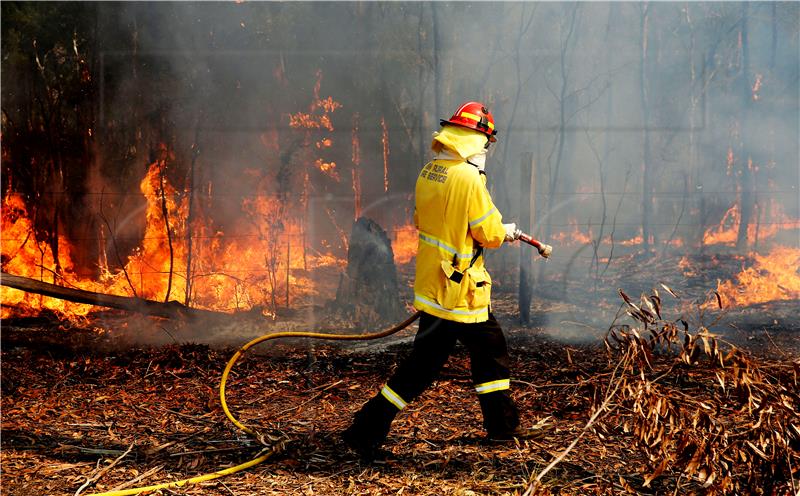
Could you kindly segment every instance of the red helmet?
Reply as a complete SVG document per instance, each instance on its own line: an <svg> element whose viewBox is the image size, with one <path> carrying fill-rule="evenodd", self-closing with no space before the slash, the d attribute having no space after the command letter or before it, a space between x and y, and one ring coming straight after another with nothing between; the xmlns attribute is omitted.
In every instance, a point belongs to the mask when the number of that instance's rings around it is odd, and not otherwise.
<svg viewBox="0 0 800 496"><path fill-rule="evenodd" d="M449 120L440 120L441 125L448 124L457 125L478 131L486 135L490 142L495 142L497 131L495 128L493 117L482 103L471 101L465 103L460 106Z"/></svg>

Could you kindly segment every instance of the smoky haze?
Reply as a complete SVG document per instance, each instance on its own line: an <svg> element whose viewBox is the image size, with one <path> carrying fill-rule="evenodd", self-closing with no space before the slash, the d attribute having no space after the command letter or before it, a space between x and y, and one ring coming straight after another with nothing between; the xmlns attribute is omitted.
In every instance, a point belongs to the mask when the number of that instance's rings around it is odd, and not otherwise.
<svg viewBox="0 0 800 496"><path fill-rule="evenodd" d="M642 237L643 247L662 255L731 252L730 246L704 245L703 237L734 205L762 227L800 217L799 62L800 4L775 2L537 3L292 2L288 3L133 3L93 3L81 7L90 19L75 50L91 61L95 132L89 160L76 158L73 166L88 169L73 197L87 223L65 227L73 239L95 239L102 226L98 214L115 215L116 250L127 254L138 246L144 231L144 198L137 191L148 165L168 154L169 178L181 190L195 189L196 215L207 216L209 233L225 233L222 243L253 233L253 221L242 201L270 194L281 200L286 218L301 223L303 240L314 253L346 254L346 239L358 208L389 231L412 222L414 184L419 170L430 157L430 133L464 101L479 100L491 109L499 134L486 163L490 190L506 221L519 222L524 209L521 167L534 168L532 224L521 227L555 246L555 259L545 266L536 259L534 297L615 300L617 287L598 282L601 267L614 267L614 242ZM504 248L488 257L498 293L516 291L517 248ZM22 77L3 78L3 112L13 116L25 84ZM635 294L657 283L660 277L644 262L630 283ZM102 242L84 242L78 265L89 271L96 263ZM4 172L15 180L25 165L18 155L4 155ZM72 38L72 28L47 18L26 36L41 37L40 30L61 29ZM329 119L330 126L293 127L301 113ZM3 7L4 40L12 35L12 7ZM800 248L796 230L781 233L783 243ZM745 250L759 247L755 239L746 239ZM595 317L606 323L612 315L605 311ZM320 292L317 304L334 295ZM4 41L4 53L16 48Z"/></svg>

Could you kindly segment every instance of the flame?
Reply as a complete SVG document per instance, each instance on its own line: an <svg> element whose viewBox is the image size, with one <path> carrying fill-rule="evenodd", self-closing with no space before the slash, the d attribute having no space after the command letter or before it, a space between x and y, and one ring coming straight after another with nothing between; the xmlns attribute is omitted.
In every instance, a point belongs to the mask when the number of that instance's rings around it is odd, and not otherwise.
<svg viewBox="0 0 800 496"><path fill-rule="evenodd" d="M336 169L336 162L326 162L320 158L315 161L315 166L322 172L329 177L337 182L340 180L339 175Z"/></svg>
<svg viewBox="0 0 800 496"><path fill-rule="evenodd" d="M796 248L776 245L766 255L754 254L754 262L752 266L744 269L733 279L718 283L717 290L721 297L724 306L744 306L778 300L789 300L800 299L800 248Z"/></svg>
<svg viewBox="0 0 800 496"><path fill-rule="evenodd" d="M47 242L38 240L21 195L9 193L2 203L2 229L0 236L2 243L2 270L17 275L75 287L87 286L90 291L93 282L82 279L75 274L68 241L63 236L59 236L58 244L59 260L54 260L51 250ZM10 307L46 309L61 313L67 313L77 316L86 315L93 307L89 305L77 304L54 298L40 296L3 286L0 290L3 306L0 317L7 318L13 315L30 315L31 313L16 313Z"/></svg>
<svg viewBox="0 0 800 496"><path fill-rule="evenodd" d="M696 269L690 261L688 256L684 255L678 262L678 267L682 270L684 277L692 277L698 274L697 273Z"/></svg>
<svg viewBox="0 0 800 496"><path fill-rule="evenodd" d="M775 222L761 223L751 222L748 226L748 239L752 240L769 238L784 230L800 229L800 220L792 220L785 214L781 205L775 202L766 203L770 213L769 218L777 220ZM719 224L706 230L703 237L703 244L708 245L718 244L735 245L741 221L740 208L738 202L729 208L723 216ZM761 215L762 208L756 203L756 214Z"/></svg>
<svg viewBox="0 0 800 496"><path fill-rule="evenodd" d="M241 206L248 219L230 238L223 232L209 232L200 218L191 228L187 224L188 196L180 195L167 181L163 173L164 161L152 163L139 188L147 200L145 233L141 244L128 258L123 270L112 272L103 266L97 280L78 277L74 272L70 254L71 246L66 238L59 237L59 261L54 261L48 243L36 239L31 220L20 195L8 194L4 200L2 214L2 250L3 270L14 274L96 292L153 299L185 301L188 284L192 307L228 312L261 308L264 315L270 315L278 304L289 304L294 300L318 294L314 283L305 269L340 266L345 262L328 254L309 255L305 249L301 224L287 215L283 203L273 196L264 194L246 198ZM34 314L45 308L53 310L69 318L86 314L94 308L2 287L3 317ZM188 234L194 238L192 270L187 270Z"/></svg>
<svg viewBox="0 0 800 496"><path fill-rule="evenodd" d="M568 222L568 229L561 232L556 233L551 236L551 239L561 245L568 246L590 244L594 241L592 230L590 228L588 233L581 230L576 219L572 217Z"/></svg>
<svg viewBox="0 0 800 496"><path fill-rule="evenodd" d="M679 238L675 238L671 240L670 240L665 244L669 244L668 245L676 248L680 248L684 246L685 244L683 240Z"/></svg>
<svg viewBox="0 0 800 496"><path fill-rule="evenodd" d="M333 132L334 128L330 119L330 114L343 106L340 103L335 101L331 96L322 99L319 95L321 89L322 77L322 73L319 69L316 74L316 81L313 92L313 98L309 108L309 112L299 112L289 115L289 124L292 129L323 129ZM320 109L322 113L316 112Z"/></svg>
<svg viewBox="0 0 800 496"><path fill-rule="evenodd" d="M225 232L212 230L213 222L196 213L190 226L188 220L190 195L168 183L165 169L176 160L176 154L161 142L158 146L158 160L151 164L139 186L147 202L145 232L141 243L124 262L124 268L112 272L101 249L97 278L82 278L73 273L69 241L62 237L58 239L58 260L52 260L52 250L46 241L38 239L22 198L9 192L3 203L2 220L2 250L3 270L19 275L96 292L145 298L159 301L174 300L200 308L221 311L261 309L263 314L272 314L279 303L288 305L294 300L317 294L316 282L309 277L309 270L324 267L340 267L346 262L328 253L307 254L304 230L299 219L287 212L287 205L268 190L243 200L241 207L245 218ZM333 148L333 139L325 134L334 130L330 114L343 106L330 96L321 98L322 71L317 71L312 100L307 111L289 114L289 127L305 132L305 144L321 151ZM3 317L13 310L16 314L35 313L44 308L53 309L68 317L87 314L93 307L28 294L3 287ZM304 190L299 202L305 206L309 189L309 167L313 166L337 183L340 179L336 161L320 157L311 159L303 172ZM361 193L356 118L353 134L354 191L359 200ZM260 143L267 149L279 150L280 137L274 128L259 134ZM245 170L249 181L265 190L276 183L275 178L264 178L259 170ZM388 155L388 140L384 121L384 161ZM211 197L213 186L209 183L207 190L198 193ZM101 232L101 239L107 239L108 233ZM282 63L279 76L283 77Z"/></svg>
<svg viewBox="0 0 800 496"><path fill-rule="evenodd" d="M333 127L331 123L330 118L326 115L315 115L308 113L299 112L294 114L290 114L289 124L291 128L298 129L325 129L329 131L333 131Z"/></svg>
<svg viewBox="0 0 800 496"><path fill-rule="evenodd" d="M643 237L640 233L632 238L626 240L622 240L618 243L623 246L637 246L642 244L643 242Z"/></svg>
<svg viewBox="0 0 800 496"><path fill-rule="evenodd" d="M333 100L331 96L326 97L328 98L322 99L317 99L312 106L312 110L321 107L326 114L329 114L342 107L342 104Z"/></svg>
<svg viewBox="0 0 800 496"><path fill-rule="evenodd" d="M394 239L392 242L392 247L394 255L394 260L396 264L406 264L414 259L416 255L418 247L418 230L413 224L409 223L394 230Z"/></svg>
<svg viewBox="0 0 800 496"><path fill-rule="evenodd" d="M726 175L730 176L732 174L733 168L735 164L735 159L732 146L729 146L727 151L726 158Z"/></svg>
<svg viewBox="0 0 800 496"><path fill-rule="evenodd" d="M758 101L759 99L759 92L761 88L762 84L763 76L762 74L756 74L756 79L753 85L752 90L752 97L753 101Z"/></svg>
<svg viewBox="0 0 800 496"><path fill-rule="evenodd" d="M726 212L717 226L714 226L705 231L703 238L703 244L707 245L714 244L732 244L736 242L740 220L739 209L738 204L733 204Z"/></svg>

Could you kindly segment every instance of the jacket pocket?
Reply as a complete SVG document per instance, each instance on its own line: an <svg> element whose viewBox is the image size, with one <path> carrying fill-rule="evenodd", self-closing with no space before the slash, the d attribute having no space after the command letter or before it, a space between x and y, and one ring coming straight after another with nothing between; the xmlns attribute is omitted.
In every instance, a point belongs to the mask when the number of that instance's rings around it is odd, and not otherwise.
<svg viewBox="0 0 800 496"><path fill-rule="evenodd" d="M441 261L442 275L444 280L438 300L440 305L445 309L452 310L461 303L463 305L466 295L467 286L466 282L460 277L455 267L447 261Z"/></svg>
<svg viewBox="0 0 800 496"><path fill-rule="evenodd" d="M468 282L468 287L467 300L471 309L476 309L486 307L490 304L491 288L491 278L485 268L476 269L472 267L466 271Z"/></svg>

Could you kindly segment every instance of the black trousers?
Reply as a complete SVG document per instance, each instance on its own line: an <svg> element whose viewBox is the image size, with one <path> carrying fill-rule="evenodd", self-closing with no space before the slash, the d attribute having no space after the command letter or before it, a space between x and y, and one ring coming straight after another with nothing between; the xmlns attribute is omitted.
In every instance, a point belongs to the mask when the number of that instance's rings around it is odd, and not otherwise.
<svg viewBox="0 0 800 496"><path fill-rule="evenodd" d="M489 435L501 435L512 432L519 425L519 414L507 387L509 376L507 345L501 327L490 312L488 321L480 323L462 323L445 320L423 313L420 319L419 330L415 338L411 355L401 364L384 389L366 403L356 415L349 431L363 443L378 446L382 444L389 432L391 423L404 404L409 403L431 385L446 362L457 341L462 342L469 352L473 382L477 389L482 389L478 396L483 416L483 424Z"/></svg>

